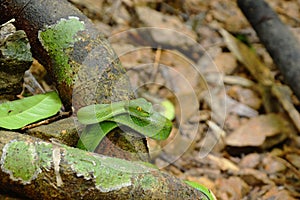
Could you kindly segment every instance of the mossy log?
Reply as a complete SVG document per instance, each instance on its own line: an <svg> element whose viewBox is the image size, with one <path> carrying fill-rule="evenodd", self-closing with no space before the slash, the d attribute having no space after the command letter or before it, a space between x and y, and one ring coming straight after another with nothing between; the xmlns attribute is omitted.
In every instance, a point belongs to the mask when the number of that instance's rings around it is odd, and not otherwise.
<svg viewBox="0 0 300 200"><path fill-rule="evenodd" d="M25 31L32 47L33 56L41 62L46 68L55 83L62 101L67 110L73 109L74 113L81 107L95 103L107 103L135 98L125 71L121 65L120 61L108 42L98 30L94 26L92 22L75 7L65 0L54 1L50 0L0 0L0 12L1 14L0 23L7 21L12 18L16 20L15 24L17 28ZM139 159L146 161L148 159L146 141L132 133L124 135L122 131L118 129L109 134L102 142L97 151L99 153L116 157L136 160Z"/></svg>
<svg viewBox="0 0 300 200"><path fill-rule="evenodd" d="M10 192L34 199L114 199L180 199L193 200L206 198L201 192L187 185L180 180L160 171L149 163L128 161L116 158L102 156L60 144L55 142L49 143L34 137L13 132L4 131L0 131L0 155L1 159L0 184L0 192Z"/></svg>

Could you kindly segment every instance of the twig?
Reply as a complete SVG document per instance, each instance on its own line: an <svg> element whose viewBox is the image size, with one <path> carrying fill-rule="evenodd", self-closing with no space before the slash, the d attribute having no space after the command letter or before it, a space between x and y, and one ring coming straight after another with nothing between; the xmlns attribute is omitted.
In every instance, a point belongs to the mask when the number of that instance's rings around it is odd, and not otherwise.
<svg viewBox="0 0 300 200"><path fill-rule="evenodd" d="M61 112L57 115L52 117L45 120L43 120L39 122L35 123L25 126L22 128L21 129L22 131L25 130L37 127L39 126L48 124L64 117L66 117L70 116L71 112Z"/></svg>

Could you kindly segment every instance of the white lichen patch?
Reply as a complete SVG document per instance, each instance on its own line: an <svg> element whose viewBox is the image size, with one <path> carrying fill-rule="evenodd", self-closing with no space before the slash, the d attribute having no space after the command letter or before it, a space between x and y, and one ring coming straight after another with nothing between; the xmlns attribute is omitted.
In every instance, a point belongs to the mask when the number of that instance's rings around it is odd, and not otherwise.
<svg viewBox="0 0 300 200"><path fill-rule="evenodd" d="M102 187L101 185L97 185L96 188L102 192L106 192L115 191L122 189L123 187L127 187L132 185L131 181L130 181L123 183L119 183L119 184L108 187Z"/></svg>

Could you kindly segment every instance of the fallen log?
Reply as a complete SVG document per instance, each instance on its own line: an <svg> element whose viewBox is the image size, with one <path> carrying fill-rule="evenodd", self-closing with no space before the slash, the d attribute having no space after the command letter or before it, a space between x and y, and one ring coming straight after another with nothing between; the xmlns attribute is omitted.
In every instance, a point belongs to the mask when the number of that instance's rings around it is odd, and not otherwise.
<svg viewBox="0 0 300 200"><path fill-rule="evenodd" d="M5 192L10 192L15 195L17 194L32 199L94 199L145 199L170 199L179 200L183 199L190 200L201 199L205 200L206 196L196 189L189 186L179 179L165 173L161 172L154 166L148 163L138 161L134 162L100 155L73 148L56 142L49 143L31 136L24 135L14 132L0 131L0 155L1 159L0 164L0 193Z"/></svg>

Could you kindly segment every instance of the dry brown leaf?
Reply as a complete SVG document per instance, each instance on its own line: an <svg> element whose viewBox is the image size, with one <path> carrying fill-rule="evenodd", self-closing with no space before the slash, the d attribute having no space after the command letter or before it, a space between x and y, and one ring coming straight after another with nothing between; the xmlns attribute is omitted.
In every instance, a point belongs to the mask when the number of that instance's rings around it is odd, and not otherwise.
<svg viewBox="0 0 300 200"><path fill-rule="evenodd" d="M231 177L227 179L218 179L216 182L216 188L217 188L215 193L218 198L223 200L226 199L230 199L234 200L241 199L250 191L250 187L242 179L238 177Z"/></svg>
<svg viewBox="0 0 300 200"><path fill-rule="evenodd" d="M261 160L261 155L257 153L253 153L249 154L242 158L239 164L239 166L240 166L244 168L255 168L260 164Z"/></svg>
<svg viewBox="0 0 300 200"><path fill-rule="evenodd" d="M257 117L252 118L246 123L239 128L228 136L225 140L227 145L237 147L259 147L263 149L268 148L283 141L285 139L292 133L296 133L289 121L285 119L282 115L274 114L269 114L267 115L261 115Z"/></svg>
<svg viewBox="0 0 300 200"><path fill-rule="evenodd" d="M300 170L300 155L298 154L294 153L292 154L287 154L286 157L287 160Z"/></svg>
<svg viewBox="0 0 300 200"><path fill-rule="evenodd" d="M249 48L244 44L235 38L225 30L221 28L220 32L224 38L226 43L228 47L234 54L238 59L239 61L243 63L248 70L252 75L261 85L266 86L273 86L271 91L273 95L277 97L280 102L291 118L296 127L300 132L300 127L299 123L300 117L299 113L289 99L291 94L287 94L287 89L280 86L276 85L273 77L269 68L262 63L254 51ZM264 103L266 108L271 106L273 102L267 97L270 90L261 90L263 98L270 101Z"/></svg>
<svg viewBox="0 0 300 200"><path fill-rule="evenodd" d="M290 196L288 191L287 190L281 189L277 187L272 187L271 189L267 191L267 192L262 198L262 200L271 200L269 199L276 200L296 200L296 199Z"/></svg>
<svg viewBox="0 0 300 200"><path fill-rule="evenodd" d="M291 99L291 95L292 93L290 89L286 86L284 86L274 85L272 88L272 92L278 99L281 103L283 107L286 111L291 119L294 123L295 127L300 131L300 115L298 111L294 106Z"/></svg>
<svg viewBox="0 0 300 200"><path fill-rule="evenodd" d="M234 171L236 172L240 170L240 168L235 164L231 161L225 158L220 158L211 154L210 154L206 157L216 163L219 167L221 169L224 171L226 170L230 171Z"/></svg>
<svg viewBox="0 0 300 200"><path fill-rule="evenodd" d="M267 155L267 156L263 158L262 163L264 168L267 173L271 174L275 173L282 172L285 170L286 170L286 166L281 162L277 159L270 155Z"/></svg>
<svg viewBox="0 0 300 200"><path fill-rule="evenodd" d="M235 57L230 53L228 53L224 52L226 53L221 53L219 54L214 58L214 62L216 65L220 70L222 72L225 74L232 74L237 67L237 61Z"/></svg>
<svg viewBox="0 0 300 200"><path fill-rule="evenodd" d="M236 85L233 86L228 89L227 94L235 99L236 99L241 103L246 105L256 110L258 110L260 107L262 102L260 97L259 97L257 93L250 89L246 88Z"/></svg>
<svg viewBox="0 0 300 200"><path fill-rule="evenodd" d="M244 168L246 169L241 169L238 173L239 175L247 184L255 186L266 185L275 185L274 182L269 179L265 173L258 170L253 169L249 168Z"/></svg>
<svg viewBox="0 0 300 200"><path fill-rule="evenodd" d="M164 14L150 8L149 7L137 6L136 9L140 19L145 25L149 27L166 28L176 30L180 30L180 32L185 34L194 39L196 39L196 33L192 31L180 21L178 17L174 16L164 15ZM154 31L152 35L157 42L162 41L171 44L175 43L177 45L181 43L184 44L186 41L183 36L181 39L183 40L179 41L178 42L178 38L172 36L173 33L169 31L166 31L164 35L158 35Z"/></svg>

